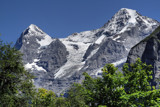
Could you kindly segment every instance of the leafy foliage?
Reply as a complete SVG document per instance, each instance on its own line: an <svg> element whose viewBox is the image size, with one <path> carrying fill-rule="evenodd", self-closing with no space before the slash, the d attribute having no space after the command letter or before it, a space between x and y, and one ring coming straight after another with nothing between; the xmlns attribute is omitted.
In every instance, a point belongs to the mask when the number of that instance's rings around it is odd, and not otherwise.
<svg viewBox="0 0 160 107"><path fill-rule="evenodd" d="M67 101L69 105L67 106L72 107L87 107L87 104L86 106L85 101L88 102L86 101L91 99L89 97L88 99L87 93L83 86L80 84L74 84L73 87L71 87L68 93L69 93L69 95L67 99Z"/></svg>
<svg viewBox="0 0 160 107"><path fill-rule="evenodd" d="M36 92L35 97L32 101L32 106L35 107L42 107L55 105L54 102L55 102L55 98L56 96L54 92L50 91L47 90L43 88L39 88L37 94Z"/></svg>
<svg viewBox="0 0 160 107"><path fill-rule="evenodd" d="M32 97L32 93L34 90L33 84L32 82L33 76L27 71L24 68L21 57L23 55L9 44L2 44L4 43L0 42L0 105L3 106L21 106L28 105L30 100L33 96Z"/></svg>
<svg viewBox="0 0 160 107"><path fill-rule="evenodd" d="M62 97L57 97L55 93L53 91L44 89L45 88L39 88L37 93L36 91L33 101L32 99L32 107L72 107L68 105L70 104L66 101L66 98Z"/></svg>
<svg viewBox="0 0 160 107"><path fill-rule="evenodd" d="M73 101L77 103L75 104L82 104L79 102L83 102L83 103L93 107L102 106L113 107L136 106L134 107L141 106L160 106L160 90L153 87L150 84L152 77L151 65L145 65L147 64L141 62L140 59L137 59L136 63L132 64L125 64L122 69L124 73L122 73L116 70L119 69L113 66L115 65L111 64L106 64L106 66L101 70L103 71L102 78L94 78L90 77L87 73L84 73L85 79L82 84L83 85L77 84L75 84L71 89L69 95L70 101L75 100ZM76 107L82 107L80 106L76 105L78 106Z"/></svg>
<svg viewBox="0 0 160 107"><path fill-rule="evenodd" d="M121 97L124 101L127 106L160 106L159 100L160 96L160 91L159 89L155 89L155 87L150 85L150 82L152 78L152 71L150 70L152 67L151 65L147 65L144 63L142 63L140 59L137 59L136 63L135 64L131 64L130 67L126 63L123 67L123 71L125 76L128 81L126 85L125 83L126 94Z"/></svg>
<svg viewBox="0 0 160 107"><path fill-rule="evenodd" d="M152 71L150 70L152 66L150 65L146 65L146 64L141 62L140 59L137 59L136 63L134 64L130 64L130 68L128 65L129 64L125 64L123 67L123 71L125 76L128 81L128 83L126 85L127 93L133 93L137 91L147 91L151 90L151 85L150 87L149 81L151 81L152 77Z"/></svg>

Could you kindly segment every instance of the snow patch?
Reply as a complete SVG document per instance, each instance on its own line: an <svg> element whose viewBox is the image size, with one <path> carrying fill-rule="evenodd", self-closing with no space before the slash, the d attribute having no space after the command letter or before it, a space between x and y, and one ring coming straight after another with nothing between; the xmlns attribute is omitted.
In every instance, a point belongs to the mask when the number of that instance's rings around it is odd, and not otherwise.
<svg viewBox="0 0 160 107"><path fill-rule="evenodd" d="M129 24L125 26L118 34L120 34L126 31L130 29L128 29L129 25Z"/></svg>
<svg viewBox="0 0 160 107"><path fill-rule="evenodd" d="M113 66L117 66L125 62L126 62L127 58L122 58L124 59L121 59L118 61L111 63L115 65Z"/></svg>
<svg viewBox="0 0 160 107"><path fill-rule="evenodd" d="M128 12L130 16L129 23L136 23L137 21L136 20L137 14L136 10L128 9L126 7L126 9Z"/></svg>
<svg viewBox="0 0 160 107"><path fill-rule="evenodd" d="M138 15L136 11L136 10L129 9L125 8L122 8L126 10L127 10L128 14L129 14L130 18L125 26L126 27L123 27L121 31L118 32L118 34L122 33L130 29L128 28L132 26L133 26L137 23L136 19Z"/></svg>
<svg viewBox="0 0 160 107"><path fill-rule="evenodd" d="M100 36L95 42L96 44L100 44L104 39L106 36L104 35Z"/></svg>
<svg viewBox="0 0 160 107"><path fill-rule="evenodd" d="M103 73L102 68L104 67L100 68L96 70L97 72L95 74L96 78L97 77Z"/></svg>
<svg viewBox="0 0 160 107"><path fill-rule="evenodd" d="M42 34L44 33L40 28L33 24L32 23L29 27L30 30L36 32L38 32Z"/></svg>
<svg viewBox="0 0 160 107"><path fill-rule="evenodd" d="M117 40L117 42L125 42L123 41Z"/></svg>
<svg viewBox="0 0 160 107"><path fill-rule="evenodd" d="M27 63L25 66L26 69L30 69L31 71L35 70L39 71L43 71L46 72L46 70L44 68L40 67L35 63L37 62L41 59L34 59L34 62L32 63Z"/></svg>
<svg viewBox="0 0 160 107"><path fill-rule="evenodd" d="M117 66L121 64L126 62L127 58L124 58L120 60L112 63L113 64L115 65L113 66ZM98 69L96 69L96 73L94 74L90 74L92 75L96 75L94 76L98 77L103 73L102 69L104 67L102 67Z"/></svg>
<svg viewBox="0 0 160 107"><path fill-rule="evenodd" d="M118 35L118 36L112 39L115 41L121 37L121 36Z"/></svg>
<svg viewBox="0 0 160 107"><path fill-rule="evenodd" d="M86 31L78 33L75 33L67 37L69 38L65 39L71 41L76 42L81 42L88 43L92 43L98 38L94 35L99 31L97 30L94 30L90 31Z"/></svg>
<svg viewBox="0 0 160 107"><path fill-rule="evenodd" d="M32 63L27 63L25 66L26 69L30 69L32 71L37 70L38 71L42 71L46 72L46 70L44 68L40 67L34 62Z"/></svg>
<svg viewBox="0 0 160 107"><path fill-rule="evenodd" d="M88 59L92 57L98 50L100 48L96 48L98 49L93 50L87 58Z"/></svg>
<svg viewBox="0 0 160 107"><path fill-rule="evenodd" d="M34 59L34 62L37 62L41 59Z"/></svg>
<svg viewBox="0 0 160 107"><path fill-rule="evenodd" d="M49 45L52 41L53 41L51 37L47 35L45 35L43 39L39 40L37 38L37 41L40 45L41 47Z"/></svg>

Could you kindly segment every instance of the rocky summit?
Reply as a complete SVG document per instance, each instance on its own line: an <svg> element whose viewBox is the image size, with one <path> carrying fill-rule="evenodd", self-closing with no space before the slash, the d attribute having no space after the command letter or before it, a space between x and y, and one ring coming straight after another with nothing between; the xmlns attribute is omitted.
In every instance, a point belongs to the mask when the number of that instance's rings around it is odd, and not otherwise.
<svg viewBox="0 0 160 107"><path fill-rule="evenodd" d="M40 28L32 24L21 34L20 38L16 41L15 47L20 50L23 54L23 61L26 69L30 70L36 77L34 82L37 87L41 87L52 90L58 94L67 90L72 83L77 82L81 82L83 79L82 73L86 72L93 76L97 77L101 72L101 68L107 63L112 63L119 66L126 61L129 50L135 45L143 39L149 35L159 26L159 22L150 18L141 15L135 10L125 8L121 8L106 24L100 28L95 30L81 32L79 33L74 33L65 38L61 38L57 39L51 37L40 29Z"/></svg>

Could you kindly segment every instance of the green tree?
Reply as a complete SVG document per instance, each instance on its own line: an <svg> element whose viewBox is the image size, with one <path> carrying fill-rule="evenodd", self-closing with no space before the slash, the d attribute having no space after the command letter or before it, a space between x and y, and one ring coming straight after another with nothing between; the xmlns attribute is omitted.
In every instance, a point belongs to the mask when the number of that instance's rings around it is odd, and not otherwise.
<svg viewBox="0 0 160 107"><path fill-rule="evenodd" d="M69 106L68 101L67 103L66 98L62 97L58 97L56 98L55 107L71 107L73 106ZM52 105L51 107L53 107Z"/></svg>
<svg viewBox="0 0 160 107"><path fill-rule="evenodd" d="M86 90L81 84L74 83L72 87L70 89L68 93L67 101L68 105L68 107L87 107L86 102L86 100L89 100Z"/></svg>
<svg viewBox="0 0 160 107"><path fill-rule="evenodd" d="M15 107L22 106L28 106L30 101L32 98L34 88L33 85L33 81L32 83L33 76L27 71L25 69L22 62L22 54L17 50L9 44L5 44L0 41L0 106L17 106Z"/></svg>
<svg viewBox="0 0 160 107"><path fill-rule="evenodd" d="M150 91L152 88L150 84L151 78L152 80L152 69L151 71L152 66L150 65L145 64L147 63L142 63L142 62L139 57L136 62L133 64L127 65L129 64L124 64L123 69L124 74L126 78L128 81L126 85L127 93L133 93L137 91Z"/></svg>
<svg viewBox="0 0 160 107"><path fill-rule="evenodd" d="M73 107L67 102L66 98L62 97L63 96L57 97L56 96L56 95L53 91L42 88L39 88L37 92L36 92L33 100L32 101L32 107Z"/></svg>
<svg viewBox="0 0 160 107"><path fill-rule="evenodd" d="M102 106L113 107L125 107L129 106L133 107L142 106L142 107L149 106L160 106L160 90L153 87L150 84L152 77L151 65L145 65L147 64L141 62L140 59L136 59L138 60L133 64L125 64L122 69L123 73L119 72L116 67L115 68L113 64L106 64L106 66L101 70L103 71L102 78L93 78L86 73L84 73L85 78L81 85L79 84L74 85L69 92L69 102L73 102L77 107L82 107L78 105L81 104L85 104L92 107Z"/></svg>
<svg viewBox="0 0 160 107"><path fill-rule="evenodd" d="M44 89L45 88L39 88L37 93L35 95L34 99L32 101L32 106L35 107L57 107L55 105L56 97L55 93L53 91Z"/></svg>
<svg viewBox="0 0 160 107"><path fill-rule="evenodd" d="M123 103L121 99L121 96L126 94L124 87L127 82L127 81L124 76L121 72L117 71L118 68L114 67L114 65L112 64L106 64L106 66L101 70L103 71L102 80L104 85L102 86L104 89L104 91L102 95L103 97L102 101L104 102L99 104L104 105L106 105L110 107L116 107L123 106ZM99 89L101 89L100 87ZM99 100L101 100L100 98Z"/></svg>
<svg viewBox="0 0 160 107"><path fill-rule="evenodd" d="M160 106L159 100L160 96L160 91L159 89L155 89L155 87L150 85L150 82L152 78L152 72L151 70L152 66L150 65L145 64L147 63L142 63L142 62L139 57L136 62L133 64L129 64L131 65L126 64L123 66L123 70L126 80L128 80L126 84L125 85L126 92L127 94L123 96L122 95L123 100L127 106Z"/></svg>
<svg viewBox="0 0 160 107"><path fill-rule="evenodd" d="M102 69L103 73L102 78L93 78L86 73L84 73L82 74L86 77L85 78L82 84L83 85L78 84L74 85L71 89L69 95L70 101L74 102L71 104L74 104L75 103L77 107L81 107L80 104L86 106L85 104L92 107L96 107L99 105L106 105L110 107L112 106L116 107L123 103L122 102L120 97L125 94L124 85L126 81L122 73L120 72L116 72L117 68L115 68L113 64L108 64Z"/></svg>

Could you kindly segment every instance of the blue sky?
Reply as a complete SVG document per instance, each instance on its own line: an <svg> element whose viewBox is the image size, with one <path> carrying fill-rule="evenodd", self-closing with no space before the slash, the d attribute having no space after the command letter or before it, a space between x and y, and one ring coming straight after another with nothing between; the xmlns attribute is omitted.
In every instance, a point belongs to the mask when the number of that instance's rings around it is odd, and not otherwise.
<svg viewBox="0 0 160 107"><path fill-rule="evenodd" d="M128 8L136 10L141 14L157 20L160 21L160 8L159 3L160 5L160 0L0 0L0 32L1 34L0 39L1 39L5 42L11 42L15 43L18 38L23 31L31 24L34 24L41 28L42 30L54 38L59 38L66 37L71 34L75 32L79 32L83 31L96 29L102 27L119 9L124 8Z"/></svg>

